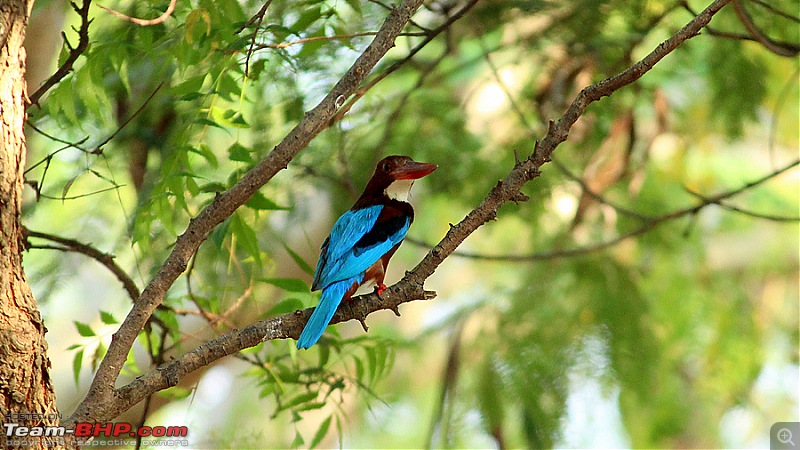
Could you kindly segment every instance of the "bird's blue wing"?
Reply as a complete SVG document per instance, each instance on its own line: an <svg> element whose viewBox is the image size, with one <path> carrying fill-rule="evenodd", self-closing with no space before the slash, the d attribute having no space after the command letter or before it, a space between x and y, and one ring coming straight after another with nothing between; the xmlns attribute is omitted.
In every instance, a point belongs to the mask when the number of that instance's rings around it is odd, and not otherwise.
<svg viewBox="0 0 800 450"><path fill-rule="evenodd" d="M341 267L341 260L345 253L352 250L356 243L373 228L382 209L383 205L376 205L356 210L348 210L336 221L329 236L322 245L321 251L312 285L312 290L320 289L330 284L353 276L343 276L339 274Z"/></svg>
<svg viewBox="0 0 800 450"><path fill-rule="evenodd" d="M313 287L315 289L323 288L332 283L353 277L363 272L405 238L412 219L407 216L397 216L384 220L377 220L383 208L378 205L353 211L347 211L335 224L329 238L323 246L323 251L317 266Z"/></svg>

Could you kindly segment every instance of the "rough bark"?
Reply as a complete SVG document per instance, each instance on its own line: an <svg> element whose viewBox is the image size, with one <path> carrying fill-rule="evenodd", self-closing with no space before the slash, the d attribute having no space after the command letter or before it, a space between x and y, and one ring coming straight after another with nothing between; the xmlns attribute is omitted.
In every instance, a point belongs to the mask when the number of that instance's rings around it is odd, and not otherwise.
<svg viewBox="0 0 800 450"><path fill-rule="evenodd" d="M44 338L46 330L22 267L22 239L20 219L26 148L23 127L25 116L25 51L23 47L25 31L33 0L3 0L0 4L0 362L0 408L4 422L16 423L25 426L53 425L59 422L52 382L49 376L50 363L47 357L47 344ZM0 448L51 448L60 444L41 438L7 438L4 431L0 436Z"/></svg>

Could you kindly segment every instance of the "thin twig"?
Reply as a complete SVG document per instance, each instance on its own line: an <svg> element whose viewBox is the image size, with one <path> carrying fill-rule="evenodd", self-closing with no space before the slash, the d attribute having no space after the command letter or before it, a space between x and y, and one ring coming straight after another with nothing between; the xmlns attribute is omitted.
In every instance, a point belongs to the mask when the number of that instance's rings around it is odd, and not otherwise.
<svg viewBox="0 0 800 450"><path fill-rule="evenodd" d="M106 188L101 189L87 193L71 196L53 196L45 194L39 193L39 197L50 200L58 200L62 201L69 200L74 200L91 196L95 195L112 190L118 189L127 185L122 185L117 185Z"/></svg>
<svg viewBox="0 0 800 450"><path fill-rule="evenodd" d="M145 108L163 86L164 82L161 82L136 111L127 118L123 123L118 126L116 130L91 149L84 147L83 144L90 138L87 136L76 142L70 142L56 137L46 133L29 122L27 125L33 130L51 140L65 144L65 146L55 150L44 157L39 161L27 167L24 173L26 174L45 162L45 167L38 183L32 182L28 183L35 189L37 196L37 201L41 198L61 200L71 200L81 198L125 186L116 184L114 180L106 180L112 182L112 187L89 193L70 197L56 197L42 194L41 191L44 187L44 181L53 157L62 151L71 148L75 148L87 154L98 155L102 155L103 150L102 147L112 140L136 117L143 112Z"/></svg>
<svg viewBox="0 0 800 450"><path fill-rule="evenodd" d="M749 13L744 7L741 0L733 0L732 3L736 12L737 16L753 38L768 50L780 56L790 57L794 57L800 54L800 46L790 45L776 42L764 34L755 24Z"/></svg>
<svg viewBox="0 0 800 450"><path fill-rule="evenodd" d="M257 14L253 17L239 29L234 33L237 34L253 23L257 21L257 23L252 35L245 61L245 76L249 76L249 68L250 60L252 56L259 29L265 17L267 11L273 0L267 0L263 5Z"/></svg>
<svg viewBox="0 0 800 450"><path fill-rule="evenodd" d="M152 92L139 107L136 111L124 120L123 123L118 126L116 130L95 146L89 153L96 154L102 153L102 147L113 139L135 118L140 114L165 84L165 81L161 81Z"/></svg>
<svg viewBox="0 0 800 450"><path fill-rule="evenodd" d="M132 301L134 301L140 296L140 291L133 280L114 260L115 256L101 251L89 245L80 242L76 240L24 228L23 231L24 238L39 238L60 244L64 247L49 247L28 245L26 248L49 248L64 251L70 251L80 253L97 261L113 273L122 284Z"/></svg>
<svg viewBox="0 0 800 450"><path fill-rule="evenodd" d="M795 22L800 24L800 17L787 13L776 8L772 5L762 0L750 0L754 3L770 11L775 14L784 18Z"/></svg>
<svg viewBox="0 0 800 450"><path fill-rule="evenodd" d="M88 32L89 26L93 20L89 18L89 8L92 0L83 0L82 6L78 7L76 3L70 2L73 9L77 12L81 19L81 24L78 30L79 43L73 48L67 39L66 34L62 32L62 36L66 45L69 49L69 53L64 61L54 74L45 81L33 94L29 96L29 102L26 108L34 104L38 106L38 102L45 93L70 73L76 60L88 49L89 37Z"/></svg>
<svg viewBox="0 0 800 450"><path fill-rule="evenodd" d="M378 31L366 31L343 35L319 36L314 36L293 41L269 44L259 44L256 49L283 49L291 46L309 43L308 42L338 40L347 40L359 37L372 36L376 35ZM421 32L405 32L398 35L401 36L427 36L429 33Z"/></svg>
<svg viewBox="0 0 800 450"><path fill-rule="evenodd" d="M273 0L267 0L262 6L258 12L254 15L246 22L236 30L235 29L234 34L238 34L256 22L261 23L266 12L272 1Z"/></svg>
<svg viewBox="0 0 800 450"><path fill-rule="evenodd" d="M510 90L500 75L498 69L492 60L489 52L482 40L480 42L483 52L485 60L494 77L495 81L504 93L509 101L512 111L517 115L518 119L525 128L532 139L537 131L527 118ZM596 201L609 206L621 214L639 219L646 218L642 214L612 202L590 188L584 179L574 174L563 164L560 161L553 159L552 162L566 177L580 185L583 192Z"/></svg>
<svg viewBox="0 0 800 450"><path fill-rule="evenodd" d="M371 88L397 70L409 61L413 59L415 55L455 22L461 18L477 4L478 0L471 0L438 27L430 31L426 38L416 46L402 59L393 63L379 75L375 77L356 91L352 98L340 108L336 115L330 121L331 125L341 120L344 116L360 98L364 96Z"/></svg>
<svg viewBox="0 0 800 450"><path fill-rule="evenodd" d="M722 31L712 27L707 27L706 29L709 34L713 36L728 39L747 41L758 42L764 45L753 33L745 34ZM779 52L791 53L795 57L800 51L800 45L792 43L775 40L762 35L764 39L765 37L771 44L780 48ZM691 14L696 16L696 12L684 0L680 5ZM743 22L746 26L748 25Z"/></svg>
<svg viewBox="0 0 800 450"><path fill-rule="evenodd" d="M787 217L767 214L755 213L724 203L724 200L728 199L744 192L784 173L800 164L800 160L796 160L781 168L742 186L736 189L712 196L707 196L688 190L691 194L701 199L701 203L645 219L642 226L607 241L569 249L549 251L523 255L490 255L479 253L463 251L454 251L452 256L487 261L510 262L528 262L549 260L579 256L603 250L610 248L630 238L644 234L667 222L686 216L694 215L710 205L716 205L745 215L768 220L784 222L800 222L800 217ZM415 245L425 248L432 247L429 243L413 238L406 238L405 240Z"/></svg>
<svg viewBox="0 0 800 450"><path fill-rule="evenodd" d="M102 5L98 5L99 7L117 17L143 27L157 25L166 21L174 12L177 0L171 0L165 12L158 17L153 19L142 19L129 16Z"/></svg>

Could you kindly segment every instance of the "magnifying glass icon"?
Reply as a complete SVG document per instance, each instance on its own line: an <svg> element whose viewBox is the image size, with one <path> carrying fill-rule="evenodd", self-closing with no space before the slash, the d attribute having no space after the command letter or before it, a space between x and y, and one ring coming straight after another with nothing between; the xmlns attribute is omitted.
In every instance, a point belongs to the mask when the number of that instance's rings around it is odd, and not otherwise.
<svg viewBox="0 0 800 450"><path fill-rule="evenodd" d="M793 436L791 431L787 428L782 428L777 432L776 436L779 442L783 444L791 444L793 447L795 444L793 441Z"/></svg>

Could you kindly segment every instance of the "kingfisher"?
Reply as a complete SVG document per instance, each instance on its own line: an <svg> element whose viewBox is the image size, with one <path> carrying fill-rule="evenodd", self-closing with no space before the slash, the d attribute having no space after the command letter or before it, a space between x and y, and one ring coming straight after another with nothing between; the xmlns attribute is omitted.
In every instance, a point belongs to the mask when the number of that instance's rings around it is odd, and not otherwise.
<svg viewBox="0 0 800 450"><path fill-rule="evenodd" d="M342 214L335 223L329 236L323 242L312 285L312 291L322 290L320 301L305 326L297 342L297 349L308 349L319 340L341 302L350 299L360 286L375 283L374 291L379 295L386 289L384 278L389 261L405 237L414 217L414 211L407 199L414 181L433 172L438 166L434 164L413 161L409 156L387 156L379 162L372 177L351 209Z"/></svg>

